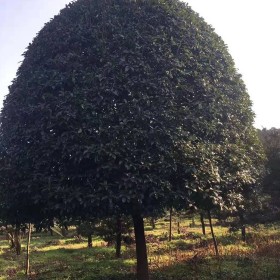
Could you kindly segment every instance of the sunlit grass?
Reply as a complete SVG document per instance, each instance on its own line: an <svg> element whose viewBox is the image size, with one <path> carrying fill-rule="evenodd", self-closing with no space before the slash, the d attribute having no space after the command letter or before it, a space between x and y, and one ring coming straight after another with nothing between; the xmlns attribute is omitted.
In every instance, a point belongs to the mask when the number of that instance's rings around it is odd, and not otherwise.
<svg viewBox="0 0 280 280"><path fill-rule="evenodd" d="M167 218L157 221L154 231L147 221L146 226L147 245L148 253L148 260L151 271L152 280L165 280L203 279L207 280L218 279L255 279L280 279L279 261L280 257L280 230L278 225L261 226L248 229L247 243L242 242L240 233L230 233L226 227L215 225L215 232L219 247L220 257L216 258L209 227L206 220L207 230L203 237L199 219L195 218L195 224L190 227L192 220L188 218L180 219L180 233L177 232L178 226L175 217L172 226L172 242L168 241L169 222ZM135 279L136 262L135 257L135 245L127 246L122 245L122 259L115 259L115 250L113 246L107 247L105 242L94 236L93 248L87 248L86 239L76 240L74 232L66 238L58 235L51 236L47 233L33 234L31 245L31 263L32 279L64 279L113 280L130 280ZM25 279L24 273L25 253L25 239L22 239L23 251L21 256L16 256L14 251L10 249L7 240L0 240L0 279Z"/></svg>

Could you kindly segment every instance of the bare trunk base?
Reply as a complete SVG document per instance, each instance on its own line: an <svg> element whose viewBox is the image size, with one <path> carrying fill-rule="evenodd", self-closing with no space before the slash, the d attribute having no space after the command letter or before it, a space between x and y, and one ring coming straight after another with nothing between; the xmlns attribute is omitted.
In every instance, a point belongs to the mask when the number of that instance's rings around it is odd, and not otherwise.
<svg viewBox="0 0 280 280"><path fill-rule="evenodd" d="M29 223L28 230L27 246L26 257L26 272L25 270L26 275L29 275L30 273L30 250L31 234L31 223Z"/></svg>
<svg viewBox="0 0 280 280"><path fill-rule="evenodd" d="M170 212L169 223L169 236L168 240L171 241L172 239L172 208L170 208Z"/></svg>
<svg viewBox="0 0 280 280"><path fill-rule="evenodd" d="M153 229L155 229L155 220L152 216L151 221L152 230Z"/></svg>
<svg viewBox="0 0 280 280"><path fill-rule="evenodd" d="M93 246L92 241L92 234L89 234L88 237L88 248L92 248L92 244Z"/></svg>
<svg viewBox="0 0 280 280"><path fill-rule="evenodd" d="M10 247L11 249L15 248L15 244L14 235L11 231L10 233L7 233L7 239L10 243Z"/></svg>
<svg viewBox="0 0 280 280"><path fill-rule="evenodd" d="M210 225L211 233L214 245L216 256L218 256L219 258L219 253L216 239L213 228L211 214L209 210L208 213L209 223Z"/></svg>
<svg viewBox="0 0 280 280"><path fill-rule="evenodd" d="M120 258L121 256L121 247L122 231L122 226L121 219L119 218L117 218L117 226L116 243L116 258Z"/></svg>
<svg viewBox="0 0 280 280"><path fill-rule="evenodd" d="M203 213L200 213L200 218L202 230L203 235L206 235L205 226Z"/></svg>
<svg viewBox="0 0 280 280"><path fill-rule="evenodd" d="M136 244L137 266L137 280L149 280L148 262L147 258L146 239L145 241L144 224L143 217L140 216L142 215L137 214L133 216L134 230L135 234Z"/></svg>
<svg viewBox="0 0 280 280"><path fill-rule="evenodd" d="M244 225L242 225L241 230L242 237L242 241L246 242L246 226Z"/></svg>
<svg viewBox="0 0 280 280"><path fill-rule="evenodd" d="M16 254L19 255L21 254L21 244L20 229L18 228L16 228L14 238L15 247L16 251Z"/></svg>

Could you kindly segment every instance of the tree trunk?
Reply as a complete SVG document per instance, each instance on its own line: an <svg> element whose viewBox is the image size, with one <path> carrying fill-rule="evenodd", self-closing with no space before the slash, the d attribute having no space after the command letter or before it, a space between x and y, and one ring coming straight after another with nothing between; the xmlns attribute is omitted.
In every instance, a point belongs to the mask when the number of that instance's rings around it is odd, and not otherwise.
<svg viewBox="0 0 280 280"><path fill-rule="evenodd" d="M241 229L242 241L246 242L246 227L243 214L241 213L239 216L241 225Z"/></svg>
<svg viewBox="0 0 280 280"><path fill-rule="evenodd" d="M180 221L178 221L177 224L177 233L180 234Z"/></svg>
<svg viewBox="0 0 280 280"><path fill-rule="evenodd" d="M200 222L201 220L202 231L203 235L206 235L205 226L203 213L200 213Z"/></svg>
<svg viewBox="0 0 280 280"><path fill-rule="evenodd" d="M192 227L195 227L195 223L194 214L192 214Z"/></svg>
<svg viewBox="0 0 280 280"><path fill-rule="evenodd" d="M155 220L152 216L151 221L152 230L153 229L155 229Z"/></svg>
<svg viewBox="0 0 280 280"><path fill-rule="evenodd" d="M169 225L169 239L167 240L171 241L172 239L172 206L170 209Z"/></svg>
<svg viewBox="0 0 280 280"><path fill-rule="evenodd" d="M92 244L93 246L92 241L92 234L88 234L88 248L92 248Z"/></svg>
<svg viewBox="0 0 280 280"><path fill-rule="evenodd" d="M31 234L31 223L29 223L28 230L27 246L26 255L26 270L25 272L27 276L29 275L30 271L30 250Z"/></svg>
<svg viewBox="0 0 280 280"><path fill-rule="evenodd" d="M242 237L242 241L246 242L246 226L244 225L242 225L241 230Z"/></svg>
<svg viewBox="0 0 280 280"><path fill-rule="evenodd" d="M34 225L36 234L37 233L41 232L40 231L39 225L35 224Z"/></svg>
<svg viewBox="0 0 280 280"><path fill-rule="evenodd" d="M21 242L20 231L20 227L18 226L16 226L14 238L15 238L15 244L16 254L19 255L21 254Z"/></svg>
<svg viewBox="0 0 280 280"><path fill-rule="evenodd" d="M61 234L64 236L62 237L66 237L68 234L68 226L67 225L63 225L61 228Z"/></svg>
<svg viewBox="0 0 280 280"><path fill-rule="evenodd" d="M213 228L211 216L210 210L208 210L208 215L209 221L211 232L212 237L215 249L216 256L219 256L218 248L216 239Z"/></svg>
<svg viewBox="0 0 280 280"><path fill-rule="evenodd" d="M48 229L50 233L51 236L53 236L53 231L50 225L48 228Z"/></svg>
<svg viewBox="0 0 280 280"><path fill-rule="evenodd" d="M121 220L118 216L117 220L117 224L116 241L116 258L120 258L121 256L121 246L122 230L122 225Z"/></svg>
<svg viewBox="0 0 280 280"><path fill-rule="evenodd" d="M14 233L12 232L8 233L7 232L7 237L8 241L12 242L11 243L10 247L11 249L15 248L15 244Z"/></svg>
<svg viewBox="0 0 280 280"><path fill-rule="evenodd" d="M136 214L133 217L134 228L136 243L137 266L137 280L149 280L148 262L147 258L146 239L145 241L144 224L143 217L140 216L142 215Z"/></svg>

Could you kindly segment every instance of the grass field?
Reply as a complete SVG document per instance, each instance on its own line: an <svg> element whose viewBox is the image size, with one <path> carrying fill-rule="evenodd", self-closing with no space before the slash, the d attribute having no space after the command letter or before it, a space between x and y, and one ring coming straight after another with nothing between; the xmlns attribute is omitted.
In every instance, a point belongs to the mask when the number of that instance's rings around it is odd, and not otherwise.
<svg viewBox="0 0 280 280"><path fill-rule="evenodd" d="M175 219L173 225L173 238L172 242L167 242L168 222L163 219L157 222L154 231L147 223L146 232L151 280L186 280L195 279L199 280L222 279L229 280L233 279L280 280L280 225L259 226L255 228L249 228L247 243L242 242L239 233L230 233L226 227L215 225L215 231L219 245L220 257L216 258L212 242L209 227L206 236L201 235L200 221L196 220L196 226L190 228L191 220L185 219L181 221L180 234L177 233L177 224ZM75 230L70 229L68 236L64 238L57 234L51 236L47 233L33 234L31 244L31 274L29 279L46 279L121 280L130 280L135 279L136 262L135 257L135 246L122 246L122 259L115 259L115 247L107 247L105 242L98 238L94 238L93 248L87 248L86 240L79 241L75 236ZM23 250L21 256L16 256L15 252L11 250L3 235L0 242L0 279L27 279L24 274L25 254L25 239L22 240Z"/></svg>

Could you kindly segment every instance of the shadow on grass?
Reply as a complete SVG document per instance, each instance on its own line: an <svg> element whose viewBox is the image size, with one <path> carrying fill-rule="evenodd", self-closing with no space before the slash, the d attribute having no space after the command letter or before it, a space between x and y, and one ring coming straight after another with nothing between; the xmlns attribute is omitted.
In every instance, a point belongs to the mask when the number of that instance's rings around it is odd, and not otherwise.
<svg viewBox="0 0 280 280"><path fill-rule="evenodd" d="M256 260L248 258L233 259L226 257L227 258L215 259L217 258L209 259L193 259L165 267L152 271L151 276L151 280L199 280L248 280L255 279L253 280L273 279L275 280L280 279L280 271L277 260L259 259Z"/></svg>
<svg viewBox="0 0 280 280"><path fill-rule="evenodd" d="M135 271L135 260L127 258L115 259L114 255L115 251L113 247L95 247L90 249L86 248L80 249L65 248L53 249L46 251L36 251L31 253L31 268L32 274L30 278L35 280L56 279L58 280L63 279L74 280L78 279L85 280L136 280ZM194 255L196 256L173 264L158 268L154 267L151 271L151 280L231 280L235 279L246 280L252 279L256 280L271 279L280 279L279 259L275 258L238 257L228 256L218 259L214 257ZM22 274L12 279L24 279L24 275ZM4 254L10 254L7 249Z"/></svg>

